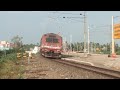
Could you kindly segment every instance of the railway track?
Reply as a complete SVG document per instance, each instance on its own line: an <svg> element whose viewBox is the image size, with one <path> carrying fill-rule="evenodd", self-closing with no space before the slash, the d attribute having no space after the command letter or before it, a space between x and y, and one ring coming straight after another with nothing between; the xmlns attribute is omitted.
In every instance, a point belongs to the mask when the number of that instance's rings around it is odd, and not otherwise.
<svg viewBox="0 0 120 90"><path fill-rule="evenodd" d="M107 69L99 67L89 65L76 62L59 59L58 61L58 59L54 59L54 61L68 65L75 67L84 69L90 71L104 75L110 77L117 79L120 79L120 72L118 71ZM53 59L52 58L52 60L53 60Z"/></svg>

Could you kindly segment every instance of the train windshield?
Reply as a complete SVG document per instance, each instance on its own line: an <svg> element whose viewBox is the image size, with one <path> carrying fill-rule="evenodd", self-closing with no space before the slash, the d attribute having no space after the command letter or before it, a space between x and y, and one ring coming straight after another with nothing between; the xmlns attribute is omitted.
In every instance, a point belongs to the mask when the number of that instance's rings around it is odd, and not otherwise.
<svg viewBox="0 0 120 90"><path fill-rule="evenodd" d="M52 38L46 38L46 42L52 42Z"/></svg>
<svg viewBox="0 0 120 90"><path fill-rule="evenodd" d="M58 43L58 39L56 38L46 38L46 42L57 43Z"/></svg>
<svg viewBox="0 0 120 90"><path fill-rule="evenodd" d="M53 38L53 43L58 43L58 39Z"/></svg>

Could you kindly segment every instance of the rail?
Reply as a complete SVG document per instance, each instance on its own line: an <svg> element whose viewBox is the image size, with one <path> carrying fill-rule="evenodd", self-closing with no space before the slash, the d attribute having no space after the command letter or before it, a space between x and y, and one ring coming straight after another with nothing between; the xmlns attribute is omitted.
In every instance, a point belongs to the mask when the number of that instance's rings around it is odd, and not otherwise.
<svg viewBox="0 0 120 90"><path fill-rule="evenodd" d="M87 70L92 71L96 73L97 73L108 76L113 78L120 79L120 72L118 71L108 69L94 66L89 65L80 63L77 62L64 60L61 59L57 60L59 59L54 59L54 61L65 64L79 68L81 68Z"/></svg>

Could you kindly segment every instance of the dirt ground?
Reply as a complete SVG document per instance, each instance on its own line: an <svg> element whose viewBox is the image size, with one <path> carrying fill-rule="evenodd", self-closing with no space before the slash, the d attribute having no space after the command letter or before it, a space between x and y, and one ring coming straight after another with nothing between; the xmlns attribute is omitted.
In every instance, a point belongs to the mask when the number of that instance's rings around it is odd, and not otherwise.
<svg viewBox="0 0 120 90"><path fill-rule="evenodd" d="M66 65L64 65L64 64L52 61L54 59L51 59L45 58L39 55L34 59L31 59L29 65L27 60L21 60L21 65L25 67L24 70L24 72L22 76L23 79L109 79L111 78L101 75L100 75L97 73L95 73L88 71L78 68L73 67Z"/></svg>
<svg viewBox="0 0 120 90"><path fill-rule="evenodd" d="M71 55L74 57L67 57L70 59L74 59L80 61L84 61L89 62L97 66L107 68L114 70L120 71L120 55L116 55L118 56L116 58L110 57L107 56L109 55L99 54L93 54L89 55L86 57L87 56L83 54L85 53L62 53L66 55Z"/></svg>

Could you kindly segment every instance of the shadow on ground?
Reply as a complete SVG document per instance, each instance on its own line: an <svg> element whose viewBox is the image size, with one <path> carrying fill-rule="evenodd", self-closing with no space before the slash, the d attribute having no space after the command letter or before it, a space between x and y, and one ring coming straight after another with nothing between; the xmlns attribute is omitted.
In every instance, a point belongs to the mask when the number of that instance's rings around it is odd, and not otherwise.
<svg viewBox="0 0 120 90"><path fill-rule="evenodd" d="M62 55L62 58L74 57L72 55Z"/></svg>

